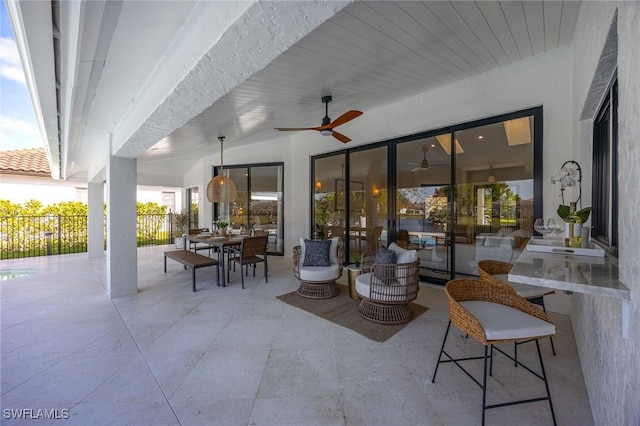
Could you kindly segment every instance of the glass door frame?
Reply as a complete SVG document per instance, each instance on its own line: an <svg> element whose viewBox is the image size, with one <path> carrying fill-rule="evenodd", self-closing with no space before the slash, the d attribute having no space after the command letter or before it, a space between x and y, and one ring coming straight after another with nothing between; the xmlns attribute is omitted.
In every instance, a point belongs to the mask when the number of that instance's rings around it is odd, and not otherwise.
<svg viewBox="0 0 640 426"><path fill-rule="evenodd" d="M268 249L267 252L270 255L284 256L284 227L285 219L284 210L285 190L284 186L285 166L285 162L269 162L265 163L252 163L248 164L224 165L224 171L235 169L247 169L247 191L250 195L252 186L251 173L251 168L266 167L280 167L282 175L278 182L281 187L277 189L282 195L281 201L278 202L282 204L282 208L278 210L278 224L279 222L277 238L282 242L279 251L272 251ZM212 203L212 218L218 218L222 209L217 203ZM212 166L212 174L214 177L218 175L220 167L218 166ZM251 198L248 196L247 217L251 215L250 206Z"/></svg>
<svg viewBox="0 0 640 426"><path fill-rule="evenodd" d="M398 220L396 213L396 197L391 195L397 190L396 171L397 145L402 143L443 134L450 134L451 152L455 154L455 133L463 130L529 116L533 117L533 133L532 137L533 149L533 217L542 217L543 210L543 107L539 106L444 127L386 140L316 155L310 157L310 167L309 182L313 183L315 178L315 160L338 155L345 155L345 174L346 186L345 191L349 193L350 166L349 165L351 153L387 146L387 186L389 194L388 200L387 225L387 241L395 241L397 232ZM455 232L453 221L456 216L455 206L456 168L456 155L451 155L450 174L450 181L452 197L449 201L450 215L447 226L447 236L453 243ZM309 235L314 235L314 191L311 183L309 194L310 216ZM449 263L451 267L449 279L455 277L455 244L452 244ZM349 259L348 254L349 247L345 247L345 259ZM348 196L345 201L349 210L349 201Z"/></svg>

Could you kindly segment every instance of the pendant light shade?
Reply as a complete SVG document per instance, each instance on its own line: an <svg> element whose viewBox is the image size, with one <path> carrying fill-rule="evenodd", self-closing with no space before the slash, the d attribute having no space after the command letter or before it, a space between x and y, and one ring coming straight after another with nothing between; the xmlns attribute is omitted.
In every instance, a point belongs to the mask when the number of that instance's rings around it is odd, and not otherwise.
<svg viewBox="0 0 640 426"><path fill-rule="evenodd" d="M490 166L490 170L489 174L487 178L487 181L490 183L494 183L496 180L496 178L494 174L493 173L493 166Z"/></svg>
<svg viewBox="0 0 640 426"><path fill-rule="evenodd" d="M235 185L231 179L224 175L223 164L223 146L224 136L218 138L220 142L221 150L221 162L219 174L211 179L207 186L206 193L208 201L214 203L227 203L234 202L237 197L237 191Z"/></svg>

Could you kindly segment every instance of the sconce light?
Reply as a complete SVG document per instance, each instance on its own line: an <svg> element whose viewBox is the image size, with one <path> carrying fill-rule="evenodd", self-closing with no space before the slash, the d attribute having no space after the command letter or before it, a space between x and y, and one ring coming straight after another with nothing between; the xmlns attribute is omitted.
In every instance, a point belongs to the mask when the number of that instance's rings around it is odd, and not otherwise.
<svg viewBox="0 0 640 426"><path fill-rule="evenodd" d="M372 194L374 198L377 198L379 194L379 189L375 187L374 187L372 191Z"/></svg>
<svg viewBox="0 0 640 426"><path fill-rule="evenodd" d="M315 186L317 192L321 191L322 185L321 181L316 181Z"/></svg>

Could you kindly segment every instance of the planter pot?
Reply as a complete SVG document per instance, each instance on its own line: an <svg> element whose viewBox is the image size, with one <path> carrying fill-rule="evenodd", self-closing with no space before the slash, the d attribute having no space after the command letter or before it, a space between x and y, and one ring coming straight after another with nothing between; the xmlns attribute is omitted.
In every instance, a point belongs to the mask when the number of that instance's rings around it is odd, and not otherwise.
<svg viewBox="0 0 640 426"><path fill-rule="evenodd" d="M181 237L176 237L174 240L175 245L176 249L184 249L185 247L185 239Z"/></svg>

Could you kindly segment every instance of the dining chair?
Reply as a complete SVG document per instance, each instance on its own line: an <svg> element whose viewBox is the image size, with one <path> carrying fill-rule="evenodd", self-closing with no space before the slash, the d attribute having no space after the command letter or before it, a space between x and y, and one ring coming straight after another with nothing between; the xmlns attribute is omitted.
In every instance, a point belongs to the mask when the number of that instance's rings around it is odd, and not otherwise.
<svg viewBox="0 0 640 426"><path fill-rule="evenodd" d="M381 235L383 230L383 226L374 226L376 227L367 229L365 237L366 243L366 251L374 251L381 247Z"/></svg>
<svg viewBox="0 0 640 426"><path fill-rule="evenodd" d="M243 238L239 248L229 248L228 263L238 264L241 276L242 287L244 290L244 276L248 274L248 266L253 264L253 276L255 277L257 263L263 263L265 281L268 282L267 242L268 236L264 235L249 237ZM227 283L229 279L230 272L227 275ZM245 270L243 275L243 266Z"/></svg>
<svg viewBox="0 0 640 426"><path fill-rule="evenodd" d="M189 249L195 252L199 251L200 250L206 250L208 251L208 255L211 256L211 246L207 244L204 244L191 241L189 244ZM204 230L203 228L198 228L194 229L189 229L188 234L188 235L193 236L200 234L205 231Z"/></svg>
<svg viewBox="0 0 640 426"><path fill-rule="evenodd" d="M547 378L539 344L539 338L549 337L556 333L556 327L547 314L511 291L486 282L473 279L460 278L449 281L445 287L449 310L449 320L432 378L434 384L440 363L452 363L459 368L482 389L482 425L485 425L485 410L540 401L548 401L554 426L556 421ZM514 361L525 370L544 382L546 392L546 396L487 405L487 389L488 383L487 374L493 376L493 358L494 350ZM463 332L484 346L484 356L455 358L444 349L452 323ZM495 345L503 343L531 341L535 341L540 368L539 373L509 355ZM482 359L484 364L482 383L469 371L463 366L461 362ZM525 387L530 388L529 382Z"/></svg>
<svg viewBox="0 0 640 426"><path fill-rule="evenodd" d="M407 230L401 229L397 231L396 238L396 244L401 247L405 249L421 249L418 237L410 235Z"/></svg>
<svg viewBox="0 0 640 426"><path fill-rule="evenodd" d="M544 296L556 293L553 289L520 283L508 281L508 275L512 268L513 264L501 261L493 260L482 260L478 262L478 271L480 280L484 281L514 293L530 302L539 306L546 313L544 301ZM555 349L552 337L550 335L550 342L553 355L556 355ZM517 360L517 347L519 343L515 343L515 357Z"/></svg>

